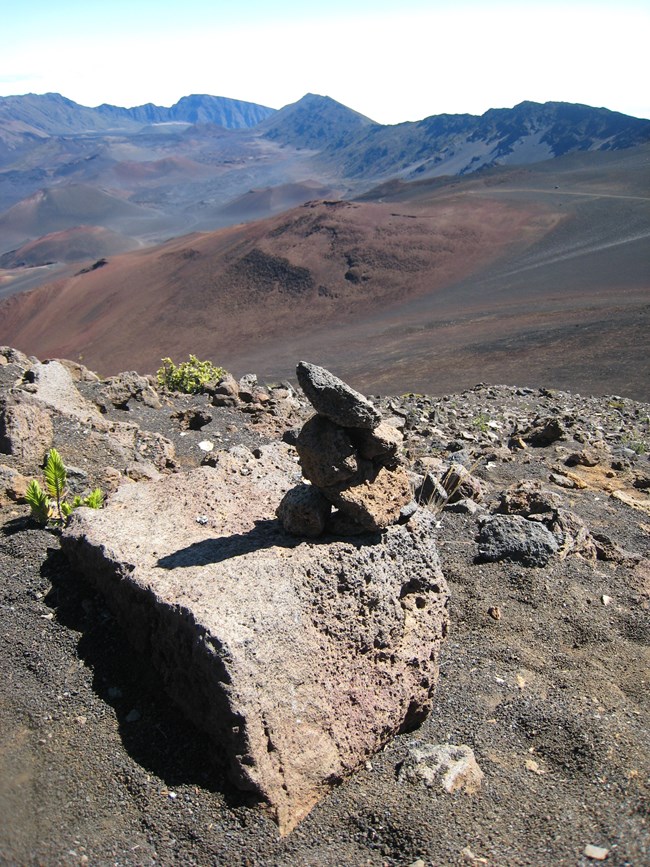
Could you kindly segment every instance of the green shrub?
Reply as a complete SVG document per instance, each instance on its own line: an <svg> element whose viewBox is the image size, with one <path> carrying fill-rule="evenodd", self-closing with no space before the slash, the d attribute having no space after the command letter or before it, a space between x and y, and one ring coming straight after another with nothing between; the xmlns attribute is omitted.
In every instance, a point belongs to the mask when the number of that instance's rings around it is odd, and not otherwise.
<svg viewBox="0 0 650 867"><path fill-rule="evenodd" d="M224 368L215 366L210 360L201 361L195 356L190 354L188 361L176 366L171 358L162 358L163 366L157 370L157 380L159 385L170 391L176 391L189 394L197 393L201 391L204 384L211 381L216 382L223 378L227 372Z"/></svg>
<svg viewBox="0 0 650 867"><path fill-rule="evenodd" d="M102 507L104 499L102 491L98 488L94 490L86 497L75 496L71 504L67 499L67 473L62 460L57 450L52 448L48 454L44 470L44 474L46 490L43 490L37 480L33 480L29 483L26 493L26 499L31 508L32 517L40 523L46 524L50 521L59 524L65 524L74 508L82 506L98 509Z"/></svg>

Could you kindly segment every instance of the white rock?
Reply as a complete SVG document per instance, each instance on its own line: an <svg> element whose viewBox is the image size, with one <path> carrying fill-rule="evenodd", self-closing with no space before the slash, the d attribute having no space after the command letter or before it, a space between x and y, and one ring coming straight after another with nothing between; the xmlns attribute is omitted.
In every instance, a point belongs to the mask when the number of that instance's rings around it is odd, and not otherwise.
<svg viewBox="0 0 650 867"><path fill-rule="evenodd" d="M477 763L472 749L465 745L416 743L409 750L409 754L399 770L398 778L400 782L423 782L426 786L431 788L439 784L449 793L461 791L471 795L477 792L481 785L484 775Z"/></svg>
<svg viewBox="0 0 650 867"><path fill-rule="evenodd" d="M599 860L601 861L606 859L610 850L589 844L584 847L584 855L589 858L593 860Z"/></svg>

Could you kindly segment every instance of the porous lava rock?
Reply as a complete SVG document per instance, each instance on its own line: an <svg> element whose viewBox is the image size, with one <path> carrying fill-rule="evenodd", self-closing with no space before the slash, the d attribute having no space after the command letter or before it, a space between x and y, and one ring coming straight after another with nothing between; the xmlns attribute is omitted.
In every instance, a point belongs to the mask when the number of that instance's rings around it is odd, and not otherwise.
<svg viewBox="0 0 650 867"><path fill-rule="evenodd" d="M358 530L379 531L401 520L407 520L413 510L405 509L412 499L410 481L397 455L404 436L396 428L381 420L381 414L366 398L324 368L302 361L297 366L298 380L317 413L304 424L295 441L304 477L339 511L333 515L326 528L336 533ZM313 535L311 521L300 527L299 512L293 512L291 524L286 519L287 512L284 508L278 515L286 530L297 535Z"/></svg>
<svg viewBox="0 0 650 867"><path fill-rule="evenodd" d="M305 394L317 413L328 418L340 427L365 428L374 429L381 423L381 413L361 394L324 368L301 360L296 369L298 381Z"/></svg>
<svg viewBox="0 0 650 867"><path fill-rule="evenodd" d="M483 520L479 533L479 559L486 562L504 560L521 563L527 566L545 566L553 555L558 551L559 545L552 533L542 524L527 519L517 515L495 515Z"/></svg>
<svg viewBox="0 0 650 867"><path fill-rule="evenodd" d="M48 409L31 395L19 392L7 394L0 399L0 453L14 455L23 465L40 464L44 459L53 441L53 426Z"/></svg>
<svg viewBox="0 0 650 867"><path fill-rule="evenodd" d="M216 465L120 488L101 511L77 509L61 541L69 559L103 594L139 653L147 654L159 670L168 693L194 722L212 736L216 751L228 758L233 782L267 800L284 834L291 830L334 783L361 766L394 735L418 725L429 712L438 673L438 650L447 630L447 590L436 551L433 516L422 509L407 525L390 526L386 532L324 543L299 541L287 534L273 517L275 506L287 489L296 464L290 448L281 443L260 448L257 458L245 449L221 453Z"/></svg>

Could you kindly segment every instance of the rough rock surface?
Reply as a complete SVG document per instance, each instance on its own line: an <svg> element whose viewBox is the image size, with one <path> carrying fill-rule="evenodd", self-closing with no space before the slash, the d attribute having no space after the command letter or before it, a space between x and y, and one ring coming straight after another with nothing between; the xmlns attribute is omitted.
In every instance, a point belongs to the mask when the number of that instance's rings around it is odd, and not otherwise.
<svg viewBox="0 0 650 867"><path fill-rule="evenodd" d="M552 555L558 551L558 543L550 531L540 523L533 522L517 515L511 516L496 515L484 520L480 528L478 549L479 559L486 561L497 561L508 560L521 563L528 566L543 566L547 564Z"/></svg>
<svg viewBox="0 0 650 867"><path fill-rule="evenodd" d="M561 546L544 567L523 568L520 562L477 562L476 532L481 515L441 504L437 511L437 543L444 574L451 590L452 628L442 650L441 675L431 714L416 731L423 743L470 745L485 775L478 795L449 794L442 786L397 780L399 769L411 751L413 734L400 734L320 802L290 835L283 837L254 797L233 789L218 750L170 701L146 653L137 653L100 594L70 564L60 550L60 535L31 522L28 506L12 500L0 510L0 863L12 864L228 865L233 867L366 865L372 867L482 863L518 867L541 864L577 867L588 844L598 844L618 867L650 863L647 791L650 647L648 630L650 603L650 405L614 395L592 396L534 388L484 384L460 393L434 396L409 394L375 400L384 417L405 432L403 456L415 473L441 476L459 458L484 484L483 510L498 514L511 486L539 487L542 497L513 497L506 509L544 523ZM55 444L66 462L86 471L89 485L109 490L156 472L151 464L134 456L138 428L161 435L175 447L177 472L201 465L203 439L215 442L210 460L222 461L221 449L243 444L253 451L302 425L312 411L284 382L264 410L211 406L209 395L161 394L161 411L131 400L128 411L107 405L104 431L52 410ZM560 418L567 437L543 447L511 444L513 431L527 431L536 418ZM4 397L36 360L0 347L0 395ZM15 455L2 454L0 462L29 478L42 478L41 457L26 464ZM203 430L183 430L178 411L208 409L214 418ZM80 394L99 403L102 383L72 374ZM565 543L586 528L597 558ZM600 458L597 465L565 463L570 456L589 447ZM551 472L580 480L580 488L560 489L550 477ZM250 453L238 473L247 472L257 461ZM117 444L112 428L130 422ZM301 481L297 459L291 484Z"/></svg>
<svg viewBox="0 0 650 867"><path fill-rule="evenodd" d="M161 404L158 396L149 379L140 375L135 371L126 371L108 379L102 391L103 398L119 408L128 408L129 400L135 400L140 401L152 408L160 408Z"/></svg>
<svg viewBox="0 0 650 867"><path fill-rule="evenodd" d="M57 361L36 363L25 374L25 383L22 387L25 391L32 394L40 403L57 411L75 417L83 422L100 421L100 411L89 401L82 397L76 386L70 373L64 365Z"/></svg>
<svg viewBox="0 0 650 867"><path fill-rule="evenodd" d="M50 415L40 402L28 394L7 394L0 402L0 453L13 455L23 464L40 464L44 459L53 439L53 427Z"/></svg>
<svg viewBox="0 0 650 867"><path fill-rule="evenodd" d="M430 708L437 675L438 650L447 630L447 593L436 553L433 517L425 512L382 535L367 534L352 541L330 539L324 543L301 543L283 533L272 514L296 467L286 446L278 445L259 450L257 460L247 449L222 454L217 465L118 490L101 513L82 508L75 514L62 542L70 559L102 591L141 652L149 654L161 673L168 692L197 725L209 733L228 757L235 782L258 793L270 803L283 833L291 829L332 785L358 767L395 734L424 720Z"/></svg>
<svg viewBox="0 0 650 867"><path fill-rule="evenodd" d="M325 369L316 365L301 361L296 368L298 381L309 401L319 414L325 416L341 427L362 428L372 429L378 426L381 421L381 414L364 396Z"/></svg>
<svg viewBox="0 0 650 867"><path fill-rule="evenodd" d="M411 501L411 490L408 475L402 466L392 471L382 466L374 477L358 484L324 488L323 492L330 501L354 521L368 530L382 530L398 520L404 507Z"/></svg>
<svg viewBox="0 0 650 867"><path fill-rule="evenodd" d="M286 492L277 509L277 516L287 532L297 535L304 535L314 537L322 535L325 531L331 511L331 503L312 485L300 484Z"/></svg>
<svg viewBox="0 0 650 867"><path fill-rule="evenodd" d="M299 434L296 445L304 475L315 485L321 488L348 482L356 477L363 476L363 462L360 462L348 432L321 415L316 415L305 423Z"/></svg>
<svg viewBox="0 0 650 867"><path fill-rule="evenodd" d="M340 511L331 516L330 526L337 532L356 532L359 528L371 531L382 530L396 522L408 520L414 509L406 507L413 501L410 482L397 453L403 437L395 427L380 421L381 416L368 400L325 369L301 361L297 368L297 376L317 414L306 422L294 440L304 476ZM302 529L299 522L301 511L293 510L291 524L285 519L288 513L284 510L277 512L285 529L296 535L313 535L313 523L309 522Z"/></svg>

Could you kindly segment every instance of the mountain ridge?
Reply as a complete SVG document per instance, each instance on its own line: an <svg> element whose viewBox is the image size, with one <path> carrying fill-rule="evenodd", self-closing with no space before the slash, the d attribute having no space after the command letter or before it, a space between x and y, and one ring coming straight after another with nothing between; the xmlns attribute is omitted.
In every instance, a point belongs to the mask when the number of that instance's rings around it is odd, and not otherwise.
<svg viewBox="0 0 650 867"><path fill-rule="evenodd" d="M95 107L84 106L58 93L35 94L31 93L19 96L0 97L0 123L19 121L33 131L54 135L95 131L108 131L114 128L117 120L127 129L133 130L145 124L154 123L183 122L187 123L210 122L229 128L246 128L255 125L276 110L255 103L205 94L193 94L183 97L176 103L169 107L158 106L152 103L126 108L105 103Z"/></svg>
<svg viewBox="0 0 650 867"><path fill-rule="evenodd" d="M54 233L85 225L113 231L125 238L125 247L148 246L194 231L210 231L240 222L261 219L315 197L350 200L394 179L409 181L470 175L500 166L535 165L570 153L603 154L650 143L650 122L602 109L568 103L523 102L513 108L490 109L482 115L433 115L420 121L384 126L328 97L310 93L280 110L203 94L184 97L169 110L149 104L129 109L105 105L96 109L84 108L58 94L0 98L0 257ZM53 190L63 202L63 191L76 184L140 209L138 218L117 222L99 209L79 207L69 208L55 222L45 208L34 208L34 195L47 200ZM38 249L49 250L47 261L69 261L70 249L54 254L65 234L44 245L30 248L30 262ZM21 272L15 270L4 279L0 294L27 288ZM14 216L26 210L33 214L28 228L18 230ZM31 287L38 278L33 271L25 277ZM103 255L115 253L114 239ZM24 261L20 253L3 261Z"/></svg>

